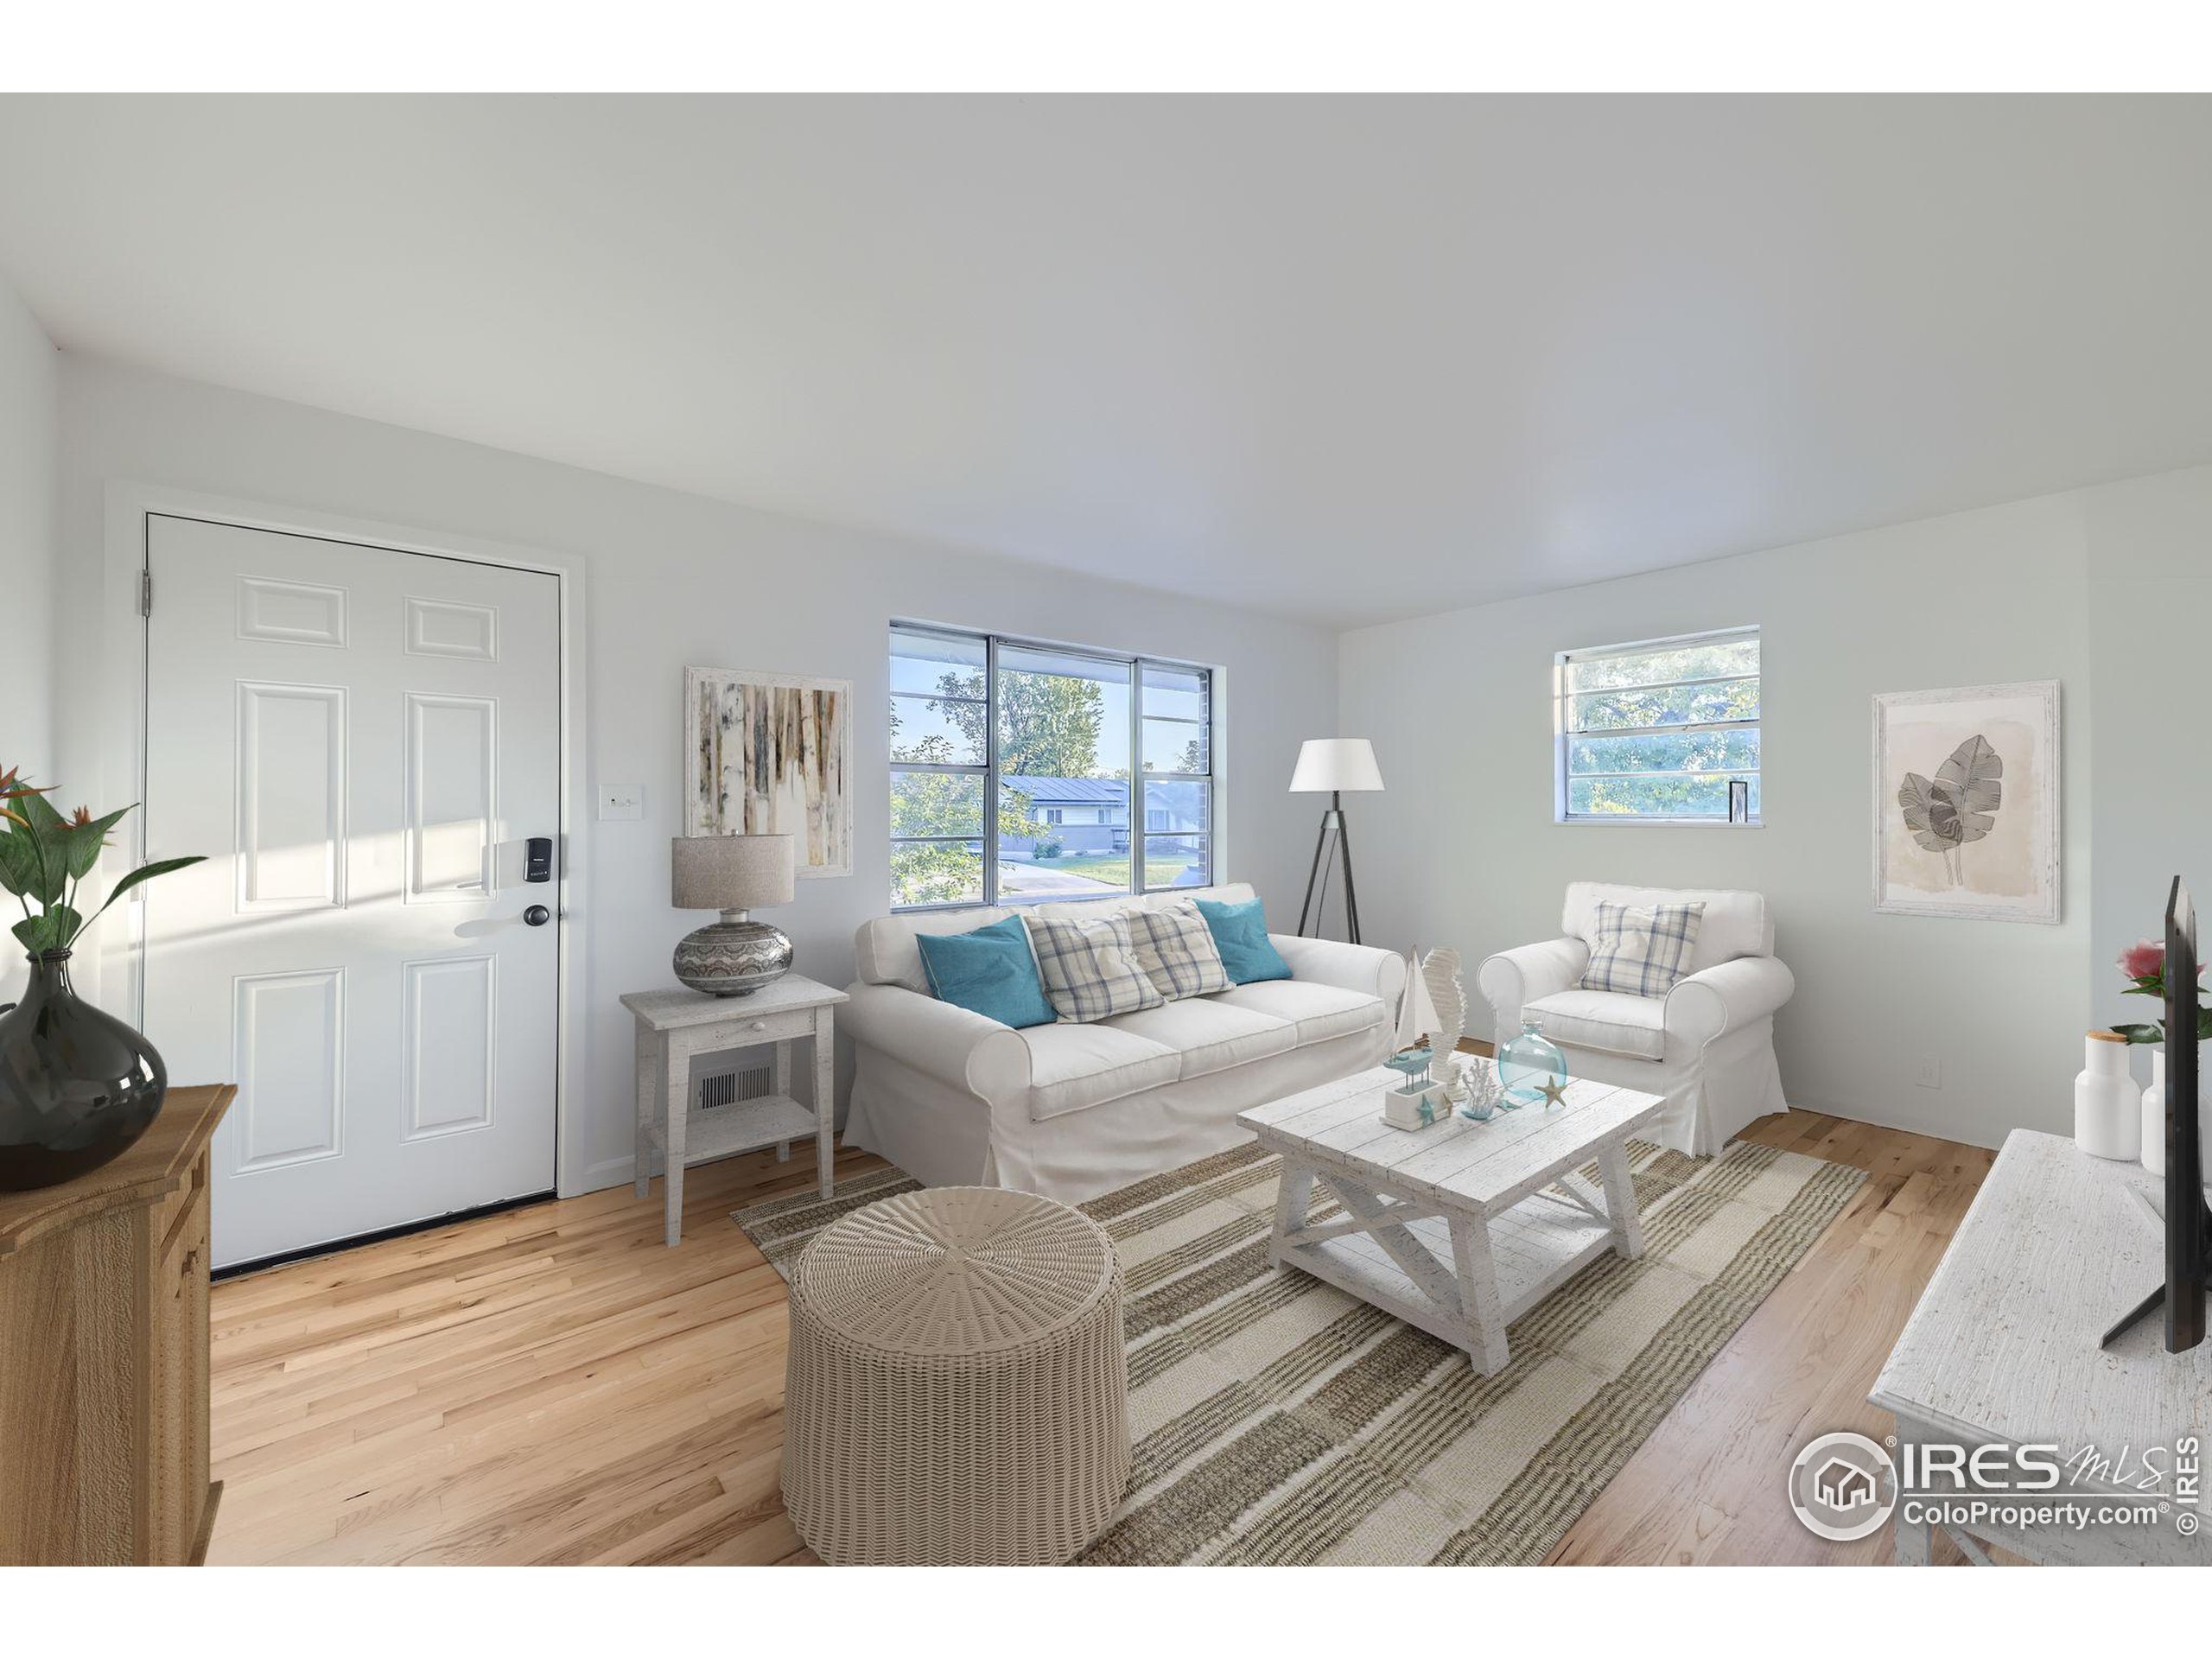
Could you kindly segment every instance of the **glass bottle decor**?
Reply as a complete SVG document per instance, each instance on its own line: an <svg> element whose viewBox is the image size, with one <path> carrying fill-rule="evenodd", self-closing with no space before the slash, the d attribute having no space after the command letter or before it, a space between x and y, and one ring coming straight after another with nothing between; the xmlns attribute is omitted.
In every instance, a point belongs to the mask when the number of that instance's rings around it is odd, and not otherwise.
<svg viewBox="0 0 2212 1659"><path fill-rule="evenodd" d="M1497 1064L1505 1103L1512 1106L1560 1105L1560 1092L1568 1081L1563 1052L1542 1036L1540 1022L1524 1019L1520 1034L1506 1042L1497 1052Z"/></svg>

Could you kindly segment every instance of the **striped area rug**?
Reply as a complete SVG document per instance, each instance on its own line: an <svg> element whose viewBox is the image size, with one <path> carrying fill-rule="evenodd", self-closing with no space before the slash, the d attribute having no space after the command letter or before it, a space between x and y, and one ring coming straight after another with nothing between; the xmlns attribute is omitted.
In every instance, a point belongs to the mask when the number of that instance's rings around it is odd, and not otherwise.
<svg viewBox="0 0 2212 1659"><path fill-rule="evenodd" d="M1864 1183L1863 1172L1793 1153L1741 1143L1706 1161L1632 1141L1648 1250L1635 1263L1603 1256L1510 1326L1511 1363L1495 1378L1476 1376L1465 1353L1308 1275L1266 1261L1279 1160L1248 1145L1083 1205L1113 1236L1123 1267L1135 1466L1128 1500L1081 1561L1096 1564L1529 1564L1541 1562L1709 1362ZM894 1169L844 1182L826 1203L810 1192L747 1206L732 1217L785 1274L812 1235L842 1214L918 1184Z"/></svg>

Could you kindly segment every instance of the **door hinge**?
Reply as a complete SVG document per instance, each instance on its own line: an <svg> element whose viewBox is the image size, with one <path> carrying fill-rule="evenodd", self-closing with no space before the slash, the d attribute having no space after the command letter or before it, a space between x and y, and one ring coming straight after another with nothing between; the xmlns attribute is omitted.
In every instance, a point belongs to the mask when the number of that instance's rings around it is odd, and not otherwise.
<svg viewBox="0 0 2212 1659"><path fill-rule="evenodd" d="M143 617L150 617L153 605L153 581L149 569L142 569L139 598L139 613Z"/></svg>

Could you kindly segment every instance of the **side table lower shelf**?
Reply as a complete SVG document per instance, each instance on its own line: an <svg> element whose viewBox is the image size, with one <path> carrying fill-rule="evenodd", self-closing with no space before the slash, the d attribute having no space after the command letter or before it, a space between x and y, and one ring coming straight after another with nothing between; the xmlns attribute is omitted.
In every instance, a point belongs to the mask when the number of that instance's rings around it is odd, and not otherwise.
<svg viewBox="0 0 2212 1659"><path fill-rule="evenodd" d="M684 1122L683 1164L687 1167L769 1146L804 1141L814 1136L817 1124L811 1109L790 1096L772 1095L687 1113ZM644 1137L664 1160L667 1157L664 1131L660 1124L647 1122Z"/></svg>

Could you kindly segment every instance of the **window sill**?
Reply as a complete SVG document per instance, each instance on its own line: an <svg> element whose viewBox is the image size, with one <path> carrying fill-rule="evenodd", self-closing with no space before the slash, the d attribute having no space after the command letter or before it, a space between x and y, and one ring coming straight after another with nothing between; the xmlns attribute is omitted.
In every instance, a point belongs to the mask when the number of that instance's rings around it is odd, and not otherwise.
<svg viewBox="0 0 2212 1659"><path fill-rule="evenodd" d="M1631 815L1559 817L1555 815L1554 824L1566 827L1706 829L1718 829L1726 830L1758 830L1766 827L1763 819L1733 823L1724 820L1648 817Z"/></svg>

